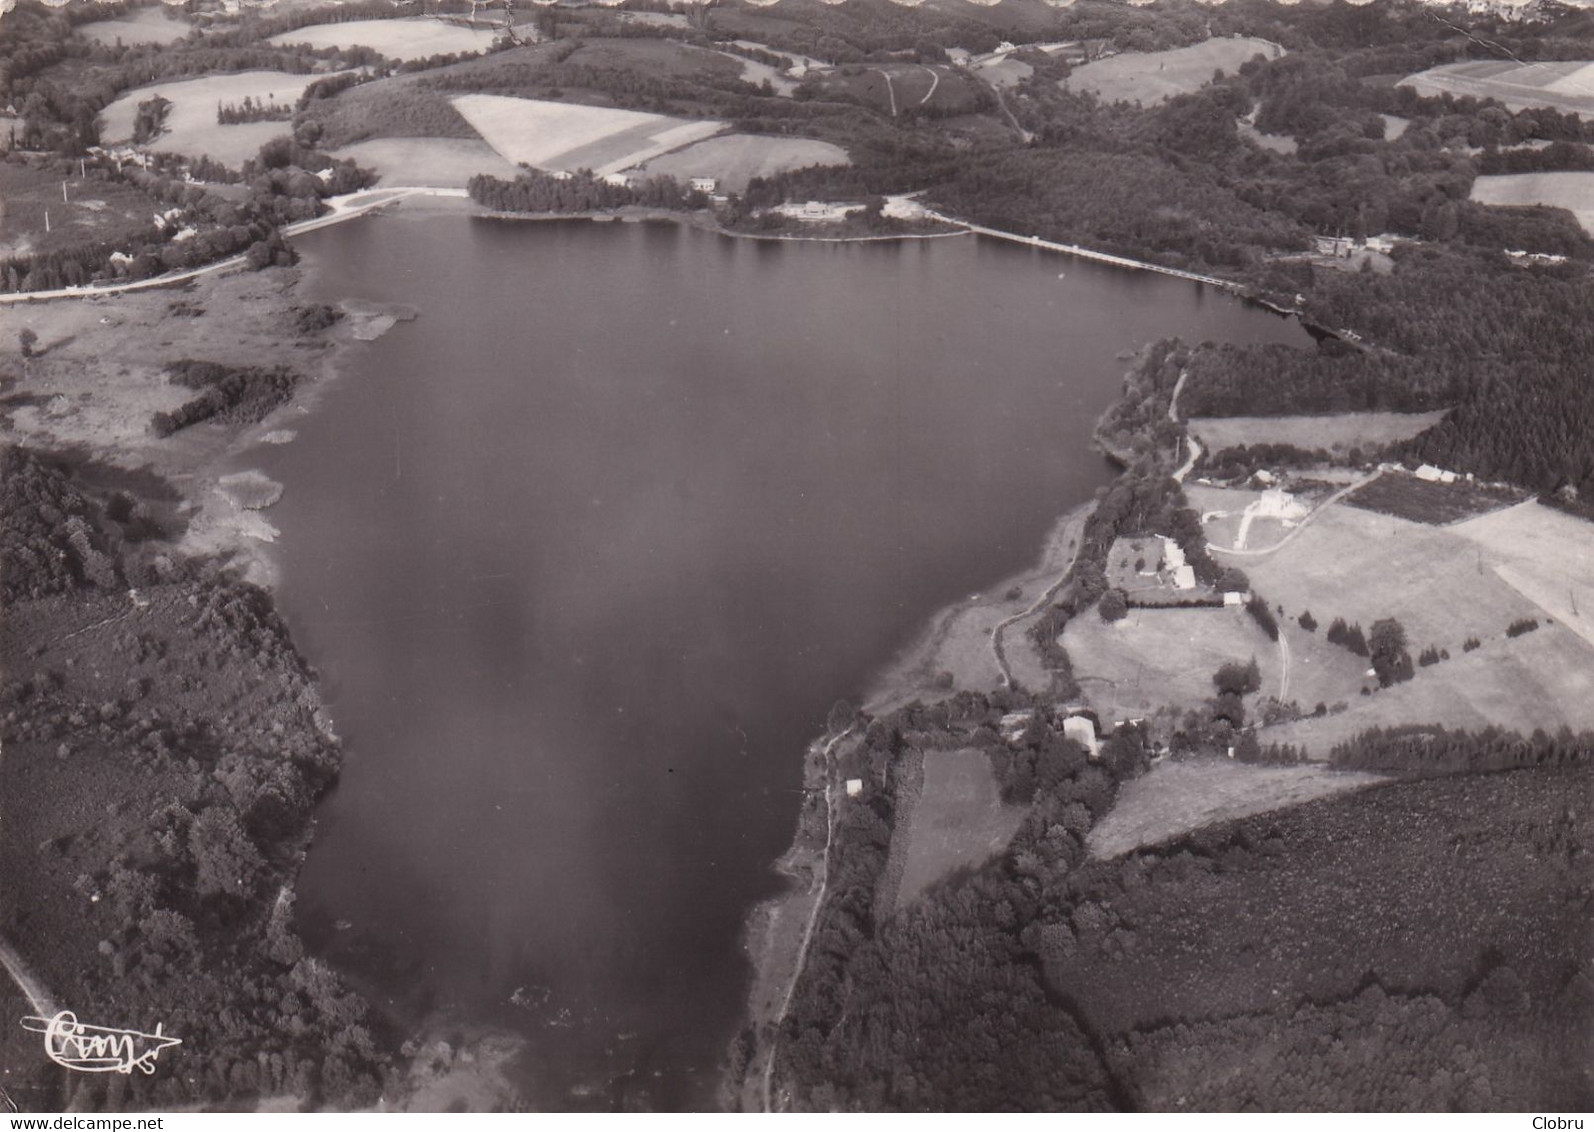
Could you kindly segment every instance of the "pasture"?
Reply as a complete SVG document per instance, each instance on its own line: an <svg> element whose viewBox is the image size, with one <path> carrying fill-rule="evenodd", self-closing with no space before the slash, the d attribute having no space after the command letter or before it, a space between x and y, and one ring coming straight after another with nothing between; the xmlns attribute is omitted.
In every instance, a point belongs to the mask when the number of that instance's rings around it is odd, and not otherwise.
<svg viewBox="0 0 1594 1132"><path fill-rule="evenodd" d="M1226 448L1264 444L1284 444L1307 450L1325 449L1336 455L1344 455L1354 448L1375 449L1414 437L1436 424L1444 417L1446 409L1423 413L1370 412L1307 416L1191 418L1186 426L1208 452L1217 453Z"/></svg>
<svg viewBox="0 0 1594 1132"><path fill-rule="evenodd" d="M1299 145L1293 137L1266 133L1260 131L1252 124L1242 119L1238 123L1238 129L1241 136L1268 150L1283 154L1295 154Z"/></svg>
<svg viewBox="0 0 1594 1132"><path fill-rule="evenodd" d="M1249 765L1221 757L1173 761L1167 759L1121 789L1113 809L1091 830L1085 842L1092 858L1110 859L1140 847L1157 844L1204 826L1276 810L1385 781L1379 774L1330 770L1319 766L1272 767Z"/></svg>
<svg viewBox="0 0 1594 1132"><path fill-rule="evenodd" d="M1476 60L1442 65L1407 77L1400 82L1427 97L1445 94L1495 99L1512 110L1539 107L1586 115L1594 111L1594 63L1578 61L1519 63L1503 60Z"/></svg>
<svg viewBox="0 0 1594 1132"><path fill-rule="evenodd" d="M1495 724L1528 735L1540 727L1551 734L1564 725L1576 731L1594 727L1594 647L1562 625L1550 623L1514 639L1504 636L1504 621L1498 623L1475 651L1463 653L1453 639L1448 646L1452 658L1432 666L1418 668L1414 679L1362 696L1351 696L1344 712L1261 729L1257 735L1263 744L1288 743L1305 747L1312 758L1327 758L1333 745L1373 726L1436 723L1452 728L1479 729ZM1417 635L1412 643L1420 648L1428 639Z"/></svg>
<svg viewBox="0 0 1594 1132"><path fill-rule="evenodd" d="M78 177L75 170L5 161L0 164L0 258L69 249L89 242L129 240L150 230L152 214L161 206L151 197L125 183ZM45 212L49 212L50 232L45 231Z"/></svg>
<svg viewBox="0 0 1594 1132"><path fill-rule="evenodd" d="M463 188L473 175L484 174L507 180L513 179L521 172L480 139L423 137L418 138L380 138L359 142L333 152L333 156L355 160L360 166L377 171L385 183L394 185Z"/></svg>
<svg viewBox="0 0 1594 1132"><path fill-rule="evenodd" d="M138 104L158 94L173 102L166 121L166 130L144 147L152 151L172 152L195 158L205 155L234 169L256 154L264 143L291 132L291 123L272 121L223 125L217 123L217 103L241 103L245 97L294 104L305 88L322 75L299 75L268 71L249 71L153 84L128 92L104 109L102 137L107 144L130 142Z"/></svg>
<svg viewBox="0 0 1594 1132"><path fill-rule="evenodd" d="M1534 501L1459 523L1448 529L1482 553L1503 581L1594 647L1594 526Z"/></svg>
<svg viewBox="0 0 1594 1132"><path fill-rule="evenodd" d="M641 164L721 131L723 122L681 119L626 110L494 95L470 94L453 98L453 104L476 131L508 162L551 171L588 169L603 175Z"/></svg>
<svg viewBox="0 0 1594 1132"><path fill-rule="evenodd" d="M745 191L749 179L814 165L841 166L850 164L850 158L845 149L831 143L811 139L729 134L697 142L654 159L635 171L647 175L670 175L683 182L694 176L712 176L719 180L721 187L738 193Z"/></svg>
<svg viewBox="0 0 1594 1132"><path fill-rule="evenodd" d="M267 42L277 45L306 45L314 48L363 46L374 50L391 60L403 62L444 54L467 54L485 52L492 45L497 29L485 26L474 28L432 19L377 19L313 25L272 36Z"/></svg>
<svg viewBox="0 0 1594 1132"><path fill-rule="evenodd" d="M1075 69L1062 84L1071 91L1093 93L1104 102L1159 103L1177 95L1194 92L1210 82L1216 69L1232 73L1258 53L1270 59L1283 55L1282 47L1265 40L1250 37L1214 38L1191 46L1156 52L1128 52L1087 63Z"/></svg>
<svg viewBox="0 0 1594 1132"><path fill-rule="evenodd" d="M1481 204L1511 206L1540 205L1566 209L1571 212L1585 231L1594 236L1594 172L1542 172L1538 173L1480 176L1474 181L1470 199Z"/></svg>
<svg viewBox="0 0 1594 1132"><path fill-rule="evenodd" d="M128 15L120 18L89 22L76 29L94 43L113 45L119 41L126 45L156 44L163 45L180 40L196 28L187 22L165 5L153 5L132 10Z"/></svg>
<svg viewBox="0 0 1594 1132"><path fill-rule="evenodd" d="M1006 846L1022 820L1026 809L1003 804L988 755L982 750L967 748L953 751L929 750L923 753L923 779L917 800L911 803L911 820L894 833L892 851L895 855L899 838L902 842L902 871L895 904L899 909L908 905L930 886L960 868L979 865Z"/></svg>
<svg viewBox="0 0 1594 1132"><path fill-rule="evenodd" d="M1125 619L1114 623L1104 622L1093 607L1070 619L1061 637L1086 701L1105 721L1146 717L1162 706L1194 707L1215 694L1211 676L1222 664L1233 661L1244 663L1255 657L1261 669L1261 695L1274 695L1279 687L1278 650L1242 608L1161 609L1132 608Z"/></svg>

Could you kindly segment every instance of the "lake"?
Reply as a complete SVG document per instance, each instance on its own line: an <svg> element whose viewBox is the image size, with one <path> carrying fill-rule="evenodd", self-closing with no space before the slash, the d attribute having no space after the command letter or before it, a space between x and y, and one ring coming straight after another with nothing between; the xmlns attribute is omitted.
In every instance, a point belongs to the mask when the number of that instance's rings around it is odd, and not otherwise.
<svg viewBox="0 0 1594 1132"><path fill-rule="evenodd" d="M515 1077L538 1108L713 1107L720 1060L739 1023L749 974L738 940L749 907L778 889L768 866L789 845L798 811L802 753L837 698L855 697L937 609L1032 562L1051 523L1114 474L1090 445L1091 424L1120 389L1124 351L1155 337L1308 343L1301 328L1208 288L972 237L871 244L771 243L732 239L672 224L516 223L447 215L356 220L300 239L317 296L410 303L421 315L354 353L345 376L325 387L292 444L249 456L282 483L279 601L297 641L316 666L347 756L341 784L323 805L298 904L311 943L404 1026L442 1018L462 1035L507 1028L528 1039Z"/></svg>

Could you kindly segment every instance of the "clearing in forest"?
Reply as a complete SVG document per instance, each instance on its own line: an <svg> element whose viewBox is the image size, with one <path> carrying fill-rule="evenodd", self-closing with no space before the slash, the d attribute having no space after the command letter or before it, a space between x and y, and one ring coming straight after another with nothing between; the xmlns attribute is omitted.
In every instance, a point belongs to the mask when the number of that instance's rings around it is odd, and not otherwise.
<svg viewBox="0 0 1594 1132"><path fill-rule="evenodd" d="M1095 93L1104 102L1159 103L1178 95L1194 92L1211 82L1215 69L1231 73L1258 54L1270 59L1282 56L1283 48L1269 41L1251 37L1215 38L1191 46L1156 52L1128 52L1087 63L1074 69L1062 83L1070 91Z"/></svg>
<svg viewBox="0 0 1594 1132"><path fill-rule="evenodd" d="M1308 451L1324 449L1336 454L1346 454L1353 448L1377 448L1416 436L1436 424L1444 417L1446 409L1423 413L1370 412L1311 416L1193 418L1186 423L1206 451L1214 454L1231 447L1273 444L1289 445Z"/></svg>
<svg viewBox="0 0 1594 1132"><path fill-rule="evenodd" d="M1092 856L1105 859L1119 856L1133 849L1161 842L1203 826L1279 809L1384 781L1381 775L1359 772L1334 771L1320 766L1256 766L1220 758L1166 760L1122 788L1112 810L1088 833L1087 846Z"/></svg>
<svg viewBox="0 0 1594 1132"><path fill-rule="evenodd" d="M898 797L899 821L891 844L892 866L901 861L896 908L906 907L931 885L960 868L979 865L1006 846L1022 820L1026 809L1003 804L988 753L972 747L953 751L931 750L923 752L922 783L915 798ZM907 822L899 820L905 810Z"/></svg>
<svg viewBox="0 0 1594 1132"><path fill-rule="evenodd" d="M494 95L470 94L453 99L454 106L479 133L507 161L549 171L574 171L587 168L600 175L620 171L718 133L725 124L707 120L687 120L626 110Z"/></svg>
<svg viewBox="0 0 1594 1132"><path fill-rule="evenodd" d="M401 62L427 58L435 55L480 53L490 49L498 29L486 26L474 28L427 18L363 20L313 25L272 36L267 42L277 45L306 45L314 48L363 46L373 49L389 59Z"/></svg>
<svg viewBox="0 0 1594 1132"><path fill-rule="evenodd" d="M158 44L164 45L182 38L195 29L195 25L189 23L176 14L168 15L169 9L165 4L134 9L124 17L87 23L76 29L87 38L96 43L112 45L119 41L125 45Z"/></svg>
<svg viewBox="0 0 1594 1132"><path fill-rule="evenodd" d="M1512 110L1539 107L1580 114L1594 113L1594 63L1579 61L1520 63L1503 60L1476 60L1439 66L1404 78L1400 85L1409 86L1424 96L1454 95L1496 99Z"/></svg>
<svg viewBox="0 0 1594 1132"><path fill-rule="evenodd" d="M326 75L301 75L270 71L251 71L152 84L126 93L104 109L102 137L107 144L130 142L138 104L159 95L171 101L164 131L144 147L153 151L172 152L193 158L205 156L234 168L256 155L263 144L277 137L290 135L292 127L289 121L267 121L222 125L217 122L217 104L240 104L247 96L255 102L294 105L307 85Z"/></svg>
<svg viewBox="0 0 1594 1132"><path fill-rule="evenodd" d="M1564 171L1481 176L1474 180L1470 199L1483 204L1509 206L1541 205L1565 209L1571 212L1585 231L1594 234L1594 173Z"/></svg>

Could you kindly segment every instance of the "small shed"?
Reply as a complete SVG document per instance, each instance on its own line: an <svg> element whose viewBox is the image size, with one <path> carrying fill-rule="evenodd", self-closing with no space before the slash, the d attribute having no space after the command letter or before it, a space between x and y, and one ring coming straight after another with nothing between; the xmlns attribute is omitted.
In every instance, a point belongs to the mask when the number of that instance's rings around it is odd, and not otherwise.
<svg viewBox="0 0 1594 1132"><path fill-rule="evenodd" d="M863 787L863 783L861 779L854 778L846 780L845 785L846 792L848 797L856 797L861 794Z"/></svg>
<svg viewBox="0 0 1594 1132"><path fill-rule="evenodd" d="M1223 603L1225 607L1239 607L1245 605L1245 596L1242 592L1228 591L1223 594Z"/></svg>

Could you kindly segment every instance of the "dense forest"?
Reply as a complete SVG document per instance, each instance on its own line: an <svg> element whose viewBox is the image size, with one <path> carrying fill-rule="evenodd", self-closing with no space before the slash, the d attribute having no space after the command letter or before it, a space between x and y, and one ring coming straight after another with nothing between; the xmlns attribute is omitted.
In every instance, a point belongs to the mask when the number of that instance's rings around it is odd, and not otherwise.
<svg viewBox="0 0 1594 1132"><path fill-rule="evenodd" d="M8 613L0 635L8 665L0 722L9 776L0 823L0 923L54 993L84 1016L155 1020L206 1054L200 1075L162 1059L154 1076L87 1075L62 1094L60 1075L8 1076L5 1087L28 1108L174 1108L197 1101L242 1103L281 1093L345 1106L374 1102L387 1058L366 1006L321 962L306 955L292 925L292 881L308 832L311 807L335 778L340 754L318 715L311 677L265 593L205 561L174 560L141 519L142 504L123 491L106 498L82 486L72 468L12 446L0 454L0 584ZM129 621L135 607L158 613ZM128 586L145 605L130 606Z"/></svg>

